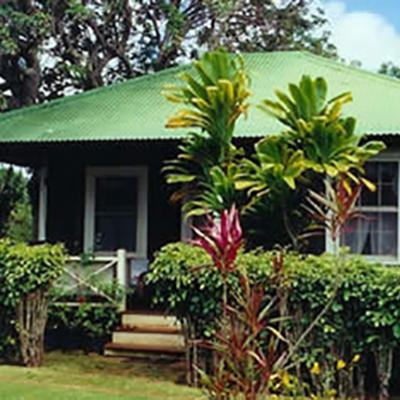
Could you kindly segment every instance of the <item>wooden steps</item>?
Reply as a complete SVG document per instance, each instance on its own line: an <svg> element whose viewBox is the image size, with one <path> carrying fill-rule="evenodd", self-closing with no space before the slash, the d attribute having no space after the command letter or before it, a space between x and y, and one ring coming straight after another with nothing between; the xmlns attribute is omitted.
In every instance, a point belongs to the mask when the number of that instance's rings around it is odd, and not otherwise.
<svg viewBox="0 0 400 400"><path fill-rule="evenodd" d="M133 311L122 314L122 325L113 332L112 341L106 345L104 352L106 356L135 357L158 357L163 358L167 357L182 358L185 353L185 341L181 326L175 317L170 316L166 316L160 313L150 312L152 313L134 312Z"/></svg>

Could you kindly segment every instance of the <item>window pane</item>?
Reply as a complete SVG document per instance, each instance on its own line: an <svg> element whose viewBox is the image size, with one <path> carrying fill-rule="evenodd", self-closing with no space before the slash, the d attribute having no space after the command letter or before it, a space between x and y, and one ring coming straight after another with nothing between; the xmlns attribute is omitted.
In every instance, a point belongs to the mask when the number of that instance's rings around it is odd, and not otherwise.
<svg viewBox="0 0 400 400"><path fill-rule="evenodd" d="M96 212L103 212L101 211L109 212L111 211L120 212L136 210L137 194L137 178L133 177L102 177L96 179Z"/></svg>
<svg viewBox="0 0 400 400"><path fill-rule="evenodd" d="M96 251L115 251L121 248L131 251L135 251L136 233L136 218L132 215L98 215L96 218L96 228L95 247Z"/></svg>
<svg viewBox="0 0 400 400"><path fill-rule="evenodd" d="M376 185L376 191L372 192L364 187L360 201L361 206L398 206L398 164L395 162L369 162L366 166L366 177Z"/></svg>
<svg viewBox="0 0 400 400"><path fill-rule="evenodd" d="M353 253L368 255L397 256L397 212L383 213L375 212L377 213L364 213L363 217L349 223L342 238L341 243L349 247Z"/></svg>
<svg viewBox="0 0 400 400"><path fill-rule="evenodd" d="M378 187L376 191L371 191L366 188L363 188L362 191L360 200L361 206L374 206L378 205L378 192L379 194ZM374 181L375 185L377 184Z"/></svg>
<svg viewBox="0 0 400 400"><path fill-rule="evenodd" d="M134 251L136 247L137 200L137 178L133 177L102 177L96 179L95 231L95 250L100 251L114 251L120 248L123 248L129 251Z"/></svg>
<svg viewBox="0 0 400 400"><path fill-rule="evenodd" d="M397 163L393 162L381 162L379 163L374 163L379 165L379 173L380 181L384 183L393 183L393 181L397 181Z"/></svg>

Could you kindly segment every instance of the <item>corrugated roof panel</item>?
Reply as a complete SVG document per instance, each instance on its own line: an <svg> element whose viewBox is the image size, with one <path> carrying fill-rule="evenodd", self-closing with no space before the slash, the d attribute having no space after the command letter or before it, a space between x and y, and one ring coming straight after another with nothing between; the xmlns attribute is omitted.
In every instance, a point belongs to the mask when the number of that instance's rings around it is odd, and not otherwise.
<svg viewBox="0 0 400 400"><path fill-rule="evenodd" d="M164 127L165 121L176 109L176 105L170 103L160 94L165 84L175 82L177 73L188 67L178 67L117 84L20 110L10 112L0 115L0 143L27 142L82 141L117 140L147 140L172 139L182 137L186 131L169 130ZM400 81L344 65L337 62L303 52L272 52L264 53L244 54L245 63L252 82L251 88L253 95L250 101L254 105L264 98L272 98L275 89L286 90L289 82L298 82L304 73L313 77L322 76L328 81L330 97L349 90L353 93L354 101L345 108L345 112L356 117L358 121L358 132L373 134L389 133L394 134L400 133L400 114L397 109L400 102ZM239 120L235 136L244 137L258 136L279 132L283 127L276 121L252 106L247 120Z"/></svg>

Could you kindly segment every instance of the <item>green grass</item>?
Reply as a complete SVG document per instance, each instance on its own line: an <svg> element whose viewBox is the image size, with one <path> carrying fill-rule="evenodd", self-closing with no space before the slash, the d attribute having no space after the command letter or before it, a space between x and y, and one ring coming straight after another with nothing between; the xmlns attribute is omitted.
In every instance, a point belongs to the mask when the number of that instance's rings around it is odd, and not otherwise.
<svg viewBox="0 0 400 400"><path fill-rule="evenodd" d="M125 400L197 400L204 399L201 392L190 388L182 383L184 376L184 367L183 363L169 364L151 363L142 361L119 359L110 359L95 355L83 355L79 353L72 353L64 354L57 352L47 354L44 366L36 369L31 369L14 366L0 366L0 399L5 400Z"/></svg>

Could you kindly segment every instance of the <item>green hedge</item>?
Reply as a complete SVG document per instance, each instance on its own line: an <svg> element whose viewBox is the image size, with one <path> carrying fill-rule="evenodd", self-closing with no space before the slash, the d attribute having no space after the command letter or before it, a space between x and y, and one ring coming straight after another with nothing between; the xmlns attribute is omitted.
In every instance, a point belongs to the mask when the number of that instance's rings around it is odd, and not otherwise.
<svg viewBox="0 0 400 400"><path fill-rule="evenodd" d="M357 367L364 374L362 379L368 379L369 374L380 376L382 381L388 380L392 374L387 362L400 345L400 269L393 266L384 266L367 262L363 258L349 255L344 257L344 264L339 271L337 258L330 255L302 255L287 253L285 257L285 267L284 280L286 287L288 314L290 318L284 328L286 334L294 338L307 328L313 319L327 303L339 279L340 287L331 307L304 342L297 355L303 369L308 370L317 361L323 370L332 371L337 360L345 360L349 366L353 357L358 354L362 357ZM181 243L166 245L156 256L147 278L154 292L154 302L167 308L180 317L189 317L196 327L198 336L209 336L212 332L215 321L220 312L222 289L222 283L217 272L211 265L211 261L202 249ZM271 280L272 272L271 264L272 252L255 251L240 254L237 265L248 270L253 282L262 282L266 290L266 297L271 297L275 290L275 286ZM372 359L377 367L374 371L365 372ZM230 275L230 285L237 285L237 278Z"/></svg>

